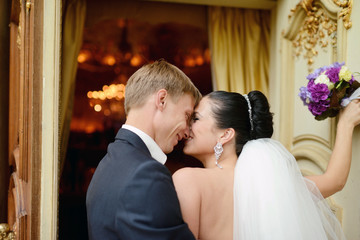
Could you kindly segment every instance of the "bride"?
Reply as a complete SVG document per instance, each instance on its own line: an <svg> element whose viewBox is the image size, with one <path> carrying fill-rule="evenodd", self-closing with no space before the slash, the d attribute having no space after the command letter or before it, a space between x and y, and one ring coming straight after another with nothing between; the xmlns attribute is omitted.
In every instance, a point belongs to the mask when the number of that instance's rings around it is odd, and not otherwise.
<svg viewBox="0 0 360 240"><path fill-rule="evenodd" d="M335 145L326 172L318 176L302 176L295 159L279 142L271 139L273 131L272 114L269 110L269 105L265 96L260 91L253 91L246 95L221 91L211 93L203 98L195 110L189 138L185 143L184 152L200 160L206 168L184 168L179 170L172 176L180 202L182 214L196 238L204 240L218 240L243 239L247 240L264 239L284 240L289 239L345 239L339 223L327 205L325 198L339 191L344 187L350 170L352 137L354 127L360 123L360 100L353 100L340 114Z"/></svg>

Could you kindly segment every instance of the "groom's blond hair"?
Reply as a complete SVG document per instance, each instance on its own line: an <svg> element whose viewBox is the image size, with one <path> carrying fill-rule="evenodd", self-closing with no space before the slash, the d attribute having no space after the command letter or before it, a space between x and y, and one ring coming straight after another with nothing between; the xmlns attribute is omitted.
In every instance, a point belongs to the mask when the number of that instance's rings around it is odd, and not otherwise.
<svg viewBox="0 0 360 240"><path fill-rule="evenodd" d="M201 95L199 91L194 85L188 76L177 67L163 60L159 60L152 63L144 65L133 74L129 79L126 86L125 95L125 111L127 115L132 108L142 106L146 101L150 95L161 89L166 89L174 102L178 102L179 97L186 93L192 95L195 100L195 106L200 101Z"/></svg>

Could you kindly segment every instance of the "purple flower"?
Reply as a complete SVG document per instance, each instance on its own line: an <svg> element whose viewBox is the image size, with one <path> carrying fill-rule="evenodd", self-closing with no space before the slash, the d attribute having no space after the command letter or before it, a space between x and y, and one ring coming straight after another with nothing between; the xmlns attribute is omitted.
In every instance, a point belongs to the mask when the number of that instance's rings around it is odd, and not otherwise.
<svg viewBox="0 0 360 240"><path fill-rule="evenodd" d="M308 90L311 94L311 97L312 101L317 102L321 101L322 100L326 100L328 97L330 93L330 90L329 90L327 85L325 84L319 83L321 84L312 84L309 86L308 84Z"/></svg>
<svg viewBox="0 0 360 240"><path fill-rule="evenodd" d="M327 70L331 68L340 68L345 64L344 62L340 63L336 62L331 65L329 66L323 66L317 69L312 73L307 76L307 78L309 81L314 80L322 73Z"/></svg>
<svg viewBox="0 0 360 240"><path fill-rule="evenodd" d="M330 106L330 100L333 94L338 91L346 91L344 96L337 96L341 102L345 101L349 96L347 89L353 85L356 80L353 75L346 66L344 62L340 63L336 62L328 66L323 66L317 69L307 76L308 82L306 87L301 87L298 95L303 102L304 105L308 106L309 111L314 115L316 120L322 120L328 117L333 117L336 115L336 111L331 110L337 110L338 106Z"/></svg>
<svg viewBox="0 0 360 240"><path fill-rule="evenodd" d="M316 116L321 115L324 111L328 110L327 109L330 105L329 101L325 100L325 101L322 100L318 102L310 102L308 106L308 108L313 115Z"/></svg>
<svg viewBox="0 0 360 240"><path fill-rule="evenodd" d="M301 99L302 100L304 105L308 105L307 99L311 100L311 94L308 90L306 86L305 88L304 86L299 89L300 91L298 95Z"/></svg>
<svg viewBox="0 0 360 240"><path fill-rule="evenodd" d="M315 84L314 81L315 80L312 80L308 82L307 87L307 91L310 92L310 99L311 97L311 90L309 89L313 89Z"/></svg>
<svg viewBox="0 0 360 240"><path fill-rule="evenodd" d="M330 68L326 71L325 75L326 74L331 82L335 83L339 81L339 74L341 67L333 67L335 68Z"/></svg>
<svg viewBox="0 0 360 240"><path fill-rule="evenodd" d="M345 66L345 62L339 63L340 62L336 62L331 65L330 66L330 67L339 68L341 68L344 64Z"/></svg>
<svg viewBox="0 0 360 240"><path fill-rule="evenodd" d="M354 76L352 74L352 77L350 81L349 82L350 85L352 85L355 80Z"/></svg>
<svg viewBox="0 0 360 240"><path fill-rule="evenodd" d="M312 73L307 76L307 78L309 81L314 80L322 73L322 68L319 68L317 69Z"/></svg>

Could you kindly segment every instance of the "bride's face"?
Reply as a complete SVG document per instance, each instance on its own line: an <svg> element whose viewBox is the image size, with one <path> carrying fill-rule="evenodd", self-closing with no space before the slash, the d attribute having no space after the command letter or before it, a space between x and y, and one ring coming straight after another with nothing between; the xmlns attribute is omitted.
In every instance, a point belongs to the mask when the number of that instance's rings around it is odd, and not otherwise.
<svg viewBox="0 0 360 240"><path fill-rule="evenodd" d="M214 157L214 151L213 149L216 144L219 135L217 131L218 129L215 124L215 120L213 117L211 109L211 100L206 97L204 97L196 108L194 112L194 116L191 124L190 135L189 139L185 141L184 153L192 156L200 160L200 161L204 160L208 157Z"/></svg>

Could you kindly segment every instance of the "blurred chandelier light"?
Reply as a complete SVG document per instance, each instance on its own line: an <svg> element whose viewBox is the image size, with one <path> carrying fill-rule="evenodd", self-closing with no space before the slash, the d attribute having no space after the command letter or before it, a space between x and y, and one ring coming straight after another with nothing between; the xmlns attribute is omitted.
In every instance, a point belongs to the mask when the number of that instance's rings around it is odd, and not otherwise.
<svg viewBox="0 0 360 240"><path fill-rule="evenodd" d="M123 112L123 108L121 102L124 98L125 92L125 85L123 84L111 84L110 86L106 85L104 85L100 91L90 91L86 94L89 100L90 107L95 108L93 109L97 112L103 112L105 116L109 116L112 114L120 114Z"/></svg>
<svg viewBox="0 0 360 240"><path fill-rule="evenodd" d="M139 67L149 60L147 59L151 57L149 51L149 45L156 37L149 37L149 42L137 42L130 38L129 42L129 30L134 31L131 36L136 35L136 30L131 30L137 27L132 27L130 20L124 19L118 19L113 21L113 24L111 30L113 34L111 35L104 33L104 37L98 37L96 41L87 41L85 40L78 56L79 69L80 68L93 72L97 71L102 72L111 69L116 69L123 66ZM188 45L181 45L177 46L178 50L174 59L174 64L180 67L197 67L206 64L210 64L210 57L211 59L209 48L204 48L200 43L192 43ZM118 34L115 33L119 30Z"/></svg>
<svg viewBox="0 0 360 240"><path fill-rule="evenodd" d="M102 38L102 41L98 42L88 42L84 41L82 48L79 53L77 60L79 64L79 67L85 69L89 71L102 71L101 69L105 67L116 67L123 64L132 66L133 67L138 67L143 64L145 60L141 52L137 52L133 50L133 46L129 43L128 38L128 19L117 19L116 22L116 28L120 30L119 38L118 42L114 42L114 38ZM139 49L138 45L135 49Z"/></svg>
<svg viewBox="0 0 360 240"><path fill-rule="evenodd" d="M92 28L86 29L84 36L84 42L77 58L78 64L78 68L84 71L89 84L86 88L88 103L94 112L98 113L112 120L116 120L123 119L125 115L123 105L125 90L125 85L128 79L134 71L147 62L151 62L157 56L162 57L166 52L159 51L166 49L175 49L174 54L168 56L172 62L187 73L193 72L196 67L206 66L210 64L210 52L208 46L203 44L201 38L197 38L190 40L186 35L177 41L169 41L168 46L166 42L159 45L157 40L162 36L152 34L158 25L153 26L145 25L139 25L136 20L118 19L114 19L104 21ZM87 91L96 89L100 86L95 82L99 79L103 81L101 90Z"/></svg>

